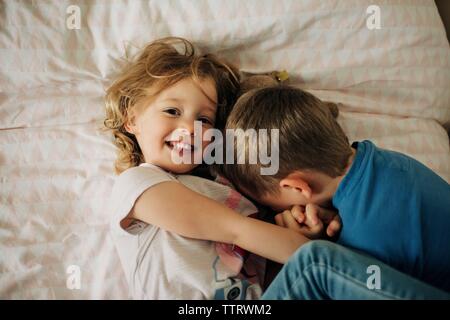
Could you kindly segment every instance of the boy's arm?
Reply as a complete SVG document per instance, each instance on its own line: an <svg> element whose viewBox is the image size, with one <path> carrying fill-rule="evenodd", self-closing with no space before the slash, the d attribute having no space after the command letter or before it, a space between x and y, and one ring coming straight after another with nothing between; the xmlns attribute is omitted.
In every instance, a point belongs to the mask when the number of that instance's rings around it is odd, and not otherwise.
<svg viewBox="0 0 450 320"><path fill-rule="evenodd" d="M296 250L300 246L309 240L298 232L244 216L221 204L192 190L177 182L163 182L146 190L137 200L129 217L140 220L186 237L235 244L249 251L277 262L284 263Z"/></svg>

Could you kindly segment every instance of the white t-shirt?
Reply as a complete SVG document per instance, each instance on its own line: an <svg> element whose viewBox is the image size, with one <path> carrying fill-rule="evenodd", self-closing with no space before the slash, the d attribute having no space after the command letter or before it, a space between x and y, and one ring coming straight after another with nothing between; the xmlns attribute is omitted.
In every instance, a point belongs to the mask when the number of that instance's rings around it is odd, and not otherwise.
<svg viewBox="0 0 450 320"><path fill-rule="evenodd" d="M136 299L258 299L262 293L261 287L265 269L265 259L250 253L247 259L240 259L239 250L232 252L232 247L210 241L187 238L135 219L125 230L121 227L121 222L129 213L138 197L148 188L165 181L178 181L193 190L226 205L246 216L257 213L257 209L252 203L230 187L210 180L188 175L173 175L152 164L143 164L125 171L116 179L109 206L112 218L111 225L112 236L120 257L121 263L124 269L132 297ZM236 272L236 260L243 262ZM212 212L210 223L214 223L214 216Z"/></svg>

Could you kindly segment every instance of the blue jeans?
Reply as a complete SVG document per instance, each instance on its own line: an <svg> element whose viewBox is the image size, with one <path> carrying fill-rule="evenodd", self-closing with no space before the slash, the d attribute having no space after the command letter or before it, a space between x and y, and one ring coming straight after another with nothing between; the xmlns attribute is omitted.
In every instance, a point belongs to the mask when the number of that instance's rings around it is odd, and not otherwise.
<svg viewBox="0 0 450 320"><path fill-rule="evenodd" d="M288 261L265 292L261 299L283 300L290 299L302 300L322 299L450 299L450 294L429 285L398 271L371 257L328 241L316 240L302 246Z"/></svg>

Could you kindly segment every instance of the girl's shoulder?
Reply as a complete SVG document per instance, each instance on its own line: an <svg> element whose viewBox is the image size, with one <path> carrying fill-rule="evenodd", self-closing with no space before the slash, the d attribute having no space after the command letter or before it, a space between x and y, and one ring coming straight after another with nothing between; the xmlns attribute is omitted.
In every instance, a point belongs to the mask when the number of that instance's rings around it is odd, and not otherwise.
<svg viewBox="0 0 450 320"><path fill-rule="evenodd" d="M118 180L124 177L145 176L163 176L169 178L173 180L176 180L176 175L173 174L155 165L148 163L143 163L138 166L132 167L125 170L117 176Z"/></svg>
<svg viewBox="0 0 450 320"><path fill-rule="evenodd" d="M158 183L166 181L177 181L177 177L172 174L155 165L145 163L138 166L129 168L124 171L117 176L115 180L113 190L113 194L121 193L126 192L131 189L139 189L145 187L149 187Z"/></svg>

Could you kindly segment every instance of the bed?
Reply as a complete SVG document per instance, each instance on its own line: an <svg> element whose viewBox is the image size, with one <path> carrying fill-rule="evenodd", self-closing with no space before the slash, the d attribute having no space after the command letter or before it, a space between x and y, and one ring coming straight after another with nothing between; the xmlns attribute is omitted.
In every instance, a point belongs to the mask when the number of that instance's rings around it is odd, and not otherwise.
<svg viewBox="0 0 450 320"><path fill-rule="evenodd" d="M444 128L450 121L450 49L442 22L433 0L333 0L321 1L311 0L187 1L179 0L157 1L25 1L7 0L0 3L0 299L128 299L129 295L126 281L108 230L108 212L104 209L114 180L113 165L115 151L110 135L102 130L104 92L125 60L146 43L160 37L174 35L188 38L204 49L217 52L240 66L244 72L262 72L285 69L289 71L291 83L306 89L323 99L343 103L339 120L351 140L370 139L382 147L406 153L424 163L448 182L450 178L449 136ZM367 22L374 17L368 6L378 5L381 25L379 29Z"/></svg>

